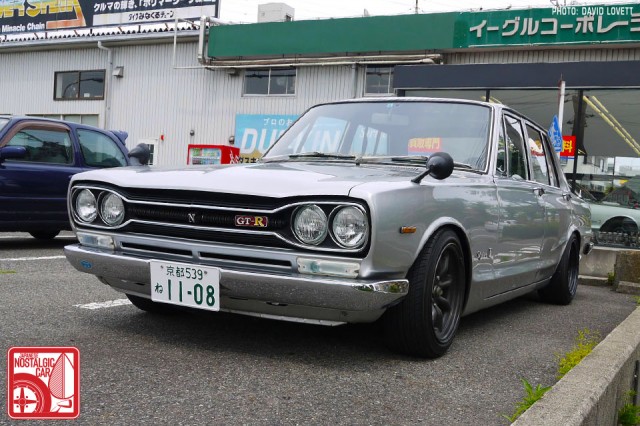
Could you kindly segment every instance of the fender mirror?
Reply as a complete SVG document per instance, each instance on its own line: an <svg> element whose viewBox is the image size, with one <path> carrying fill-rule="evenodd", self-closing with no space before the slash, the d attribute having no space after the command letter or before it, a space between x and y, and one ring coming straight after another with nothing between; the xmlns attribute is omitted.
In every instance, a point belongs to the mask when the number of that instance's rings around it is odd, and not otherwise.
<svg viewBox="0 0 640 426"><path fill-rule="evenodd" d="M136 147L129 151L128 155L131 160L131 165L147 165L149 161L150 157L150 151L147 145L143 143L139 143Z"/></svg>
<svg viewBox="0 0 640 426"><path fill-rule="evenodd" d="M454 162L452 158L448 153L442 152L438 152L430 155L426 162L426 170L416 177L410 180L415 183L420 183L423 178L428 175L436 179L441 180L445 179L452 174L454 166Z"/></svg>

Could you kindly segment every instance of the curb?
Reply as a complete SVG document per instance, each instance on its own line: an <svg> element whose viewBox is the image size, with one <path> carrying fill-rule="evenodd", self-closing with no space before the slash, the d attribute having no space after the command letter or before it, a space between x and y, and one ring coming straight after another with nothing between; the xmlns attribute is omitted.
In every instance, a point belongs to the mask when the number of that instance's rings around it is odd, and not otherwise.
<svg viewBox="0 0 640 426"><path fill-rule="evenodd" d="M522 426L616 425L618 409L623 405L630 390L639 391L636 367L640 362L640 308L636 309L580 362L559 381L538 401L534 404L512 424Z"/></svg>

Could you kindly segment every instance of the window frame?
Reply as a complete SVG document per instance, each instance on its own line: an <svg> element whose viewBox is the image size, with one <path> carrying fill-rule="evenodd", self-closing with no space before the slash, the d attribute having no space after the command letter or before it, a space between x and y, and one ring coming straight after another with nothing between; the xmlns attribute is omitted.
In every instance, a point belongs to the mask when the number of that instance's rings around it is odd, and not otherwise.
<svg viewBox="0 0 640 426"><path fill-rule="evenodd" d="M269 67L271 68L262 68L248 69L244 71L242 90L242 96L271 96L269 97L278 96L291 97L296 96L297 86L297 73L298 69L296 67L278 68ZM266 93L247 93L248 85L248 79L251 77L249 73L255 73L258 72L267 72ZM273 80L277 77L285 77L288 83L284 85L286 89L285 93L272 93ZM291 71L292 75L276 76L272 76L274 71ZM292 83L293 90L291 93L287 93L290 81L293 76L293 85Z"/></svg>
<svg viewBox="0 0 640 426"><path fill-rule="evenodd" d="M51 123L43 123L35 121L27 121L16 124L4 137L6 142L1 146L9 146L9 142L19 133L20 133L26 129L30 130L53 131L53 132L66 133L70 142L68 154L69 157L66 163L42 161L24 160L23 159L17 160L8 159L5 161L13 161L25 164L35 164L59 167L73 167L76 163L76 148L72 134L72 129L63 124Z"/></svg>
<svg viewBox="0 0 640 426"><path fill-rule="evenodd" d="M365 96L383 96L385 95L390 96L394 95L393 85L394 73L394 66L366 65L364 73L364 78L363 91ZM384 68L388 69L388 72L384 74L388 77L387 82L387 92L372 92L368 91L369 85L369 76L375 74L369 70L378 69L384 69ZM381 72L376 73L381 78L384 76Z"/></svg>
<svg viewBox="0 0 640 426"><path fill-rule="evenodd" d="M105 100L105 93L107 73L105 69L94 69L90 70L82 70L56 71L54 74L53 97L53 101L80 101L101 100ZM101 96L83 97L80 96L82 84L82 73L95 73L97 72L101 72L103 76ZM75 82L67 84L70 88L72 84L77 85L76 95L72 97L65 97L63 92L62 96L58 97L58 79L60 75L67 74L75 74L77 75Z"/></svg>
<svg viewBox="0 0 640 426"><path fill-rule="evenodd" d="M504 125L505 139L505 143L507 155L506 164L507 164L506 171L506 178L515 180L519 180L521 179L514 179L513 167L508 133L506 125L507 125L506 118L510 118L518 123L519 127L519 134L522 138L522 144L521 148L523 149L522 155L524 158L524 165L527 176L521 176L522 181L531 181L531 177L532 171L530 167L528 147L525 139L527 136L523 121L521 117L508 111L503 111L501 119L503 127Z"/></svg>

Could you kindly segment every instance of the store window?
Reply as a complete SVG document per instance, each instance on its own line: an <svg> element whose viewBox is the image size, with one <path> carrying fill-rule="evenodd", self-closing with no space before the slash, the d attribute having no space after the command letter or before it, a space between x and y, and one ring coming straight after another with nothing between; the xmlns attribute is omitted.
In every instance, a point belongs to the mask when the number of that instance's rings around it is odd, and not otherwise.
<svg viewBox="0 0 640 426"><path fill-rule="evenodd" d="M250 69L245 71L244 80L244 95L294 95L296 83L296 68L287 68L285 69Z"/></svg>
<svg viewBox="0 0 640 426"><path fill-rule="evenodd" d="M393 66L375 66L369 65L366 67L365 84L365 95L393 94Z"/></svg>
<svg viewBox="0 0 640 426"><path fill-rule="evenodd" d="M105 80L105 70L93 70L89 71L78 71L56 72L54 78L54 100L95 100L104 98Z"/></svg>

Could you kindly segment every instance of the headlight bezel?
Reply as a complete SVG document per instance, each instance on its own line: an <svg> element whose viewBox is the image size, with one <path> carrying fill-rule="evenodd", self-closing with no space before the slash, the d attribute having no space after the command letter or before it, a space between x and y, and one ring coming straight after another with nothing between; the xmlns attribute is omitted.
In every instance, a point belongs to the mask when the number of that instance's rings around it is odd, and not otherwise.
<svg viewBox="0 0 640 426"><path fill-rule="evenodd" d="M292 216L291 225L293 236L301 243L305 245L314 247L318 246L324 242L329 232L329 218L323 209L314 203L308 203L297 207L293 212ZM297 224L300 217L305 211L310 211L314 212L320 216L324 222L324 225L319 236L314 239L307 241L301 236L299 234L297 230Z"/></svg>
<svg viewBox="0 0 640 426"><path fill-rule="evenodd" d="M367 248L371 237L371 223L368 210L363 204L353 202L333 200L321 201L309 201L297 203L296 207L290 214L290 229L292 242L299 247L308 249L333 252L358 253ZM314 244L310 244L301 239L296 232L295 226L298 215L301 210L310 206L315 206L324 212L327 218L327 231L325 236L321 242ZM333 231L335 218L342 210L348 208L355 208L363 218L365 228L362 237L357 244L350 246L341 242L341 239L336 236Z"/></svg>
<svg viewBox="0 0 640 426"><path fill-rule="evenodd" d="M79 223L86 224L91 224L95 222L99 215L99 207L98 200L93 191L87 188L83 188L78 191L74 195L73 202L72 204L74 216L78 221ZM81 208L78 204L80 201L80 199L83 194L87 194L91 197L90 201L92 200L94 210L92 214L88 216L90 219L84 217L80 212Z"/></svg>
<svg viewBox="0 0 640 426"><path fill-rule="evenodd" d="M329 221L330 226L329 228L331 237L335 244L341 248L349 250L356 250L365 246L369 240L370 230L369 220L366 211L358 205L339 205L332 210ZM362 215L364 230L362 233L362 237L356 244L352 245L345 244L336 234L335 227L336 219L340 213L349 209L353 209Z"/></svg>
<svg viewBox="0 0 640 426"><path fill-rule="evenodd" d="M118 229L126 226L129 220L128 209L128 202L127 198L117 191L112 189L96 185L78 184L70 189L68 205L72 222L77 226L84 227L86 226L97 229ZM91 221L83 220L78 210L78 200L81 194L86 192L91 194L95 200L94 204L97 214L95 214ZM107 216L103 209L104 203L111 195L118 197L122 204L122 212L117 221L104 220Z"/></svg>
<svg viewBox="0 0 640 426"><path fill-rule="evenodd" d="M99 214L100 218L104 225L110 227L114 227L118 226L123 223L126 216L126 205L124 201L123 197L116 193L111 191L104 191L100 193L98 201L99 210ZM105 205L113 196L120 202L122 211L119 217L115 221L111 221L107 219L107 215L104 211L106 207Z"/></svg>

